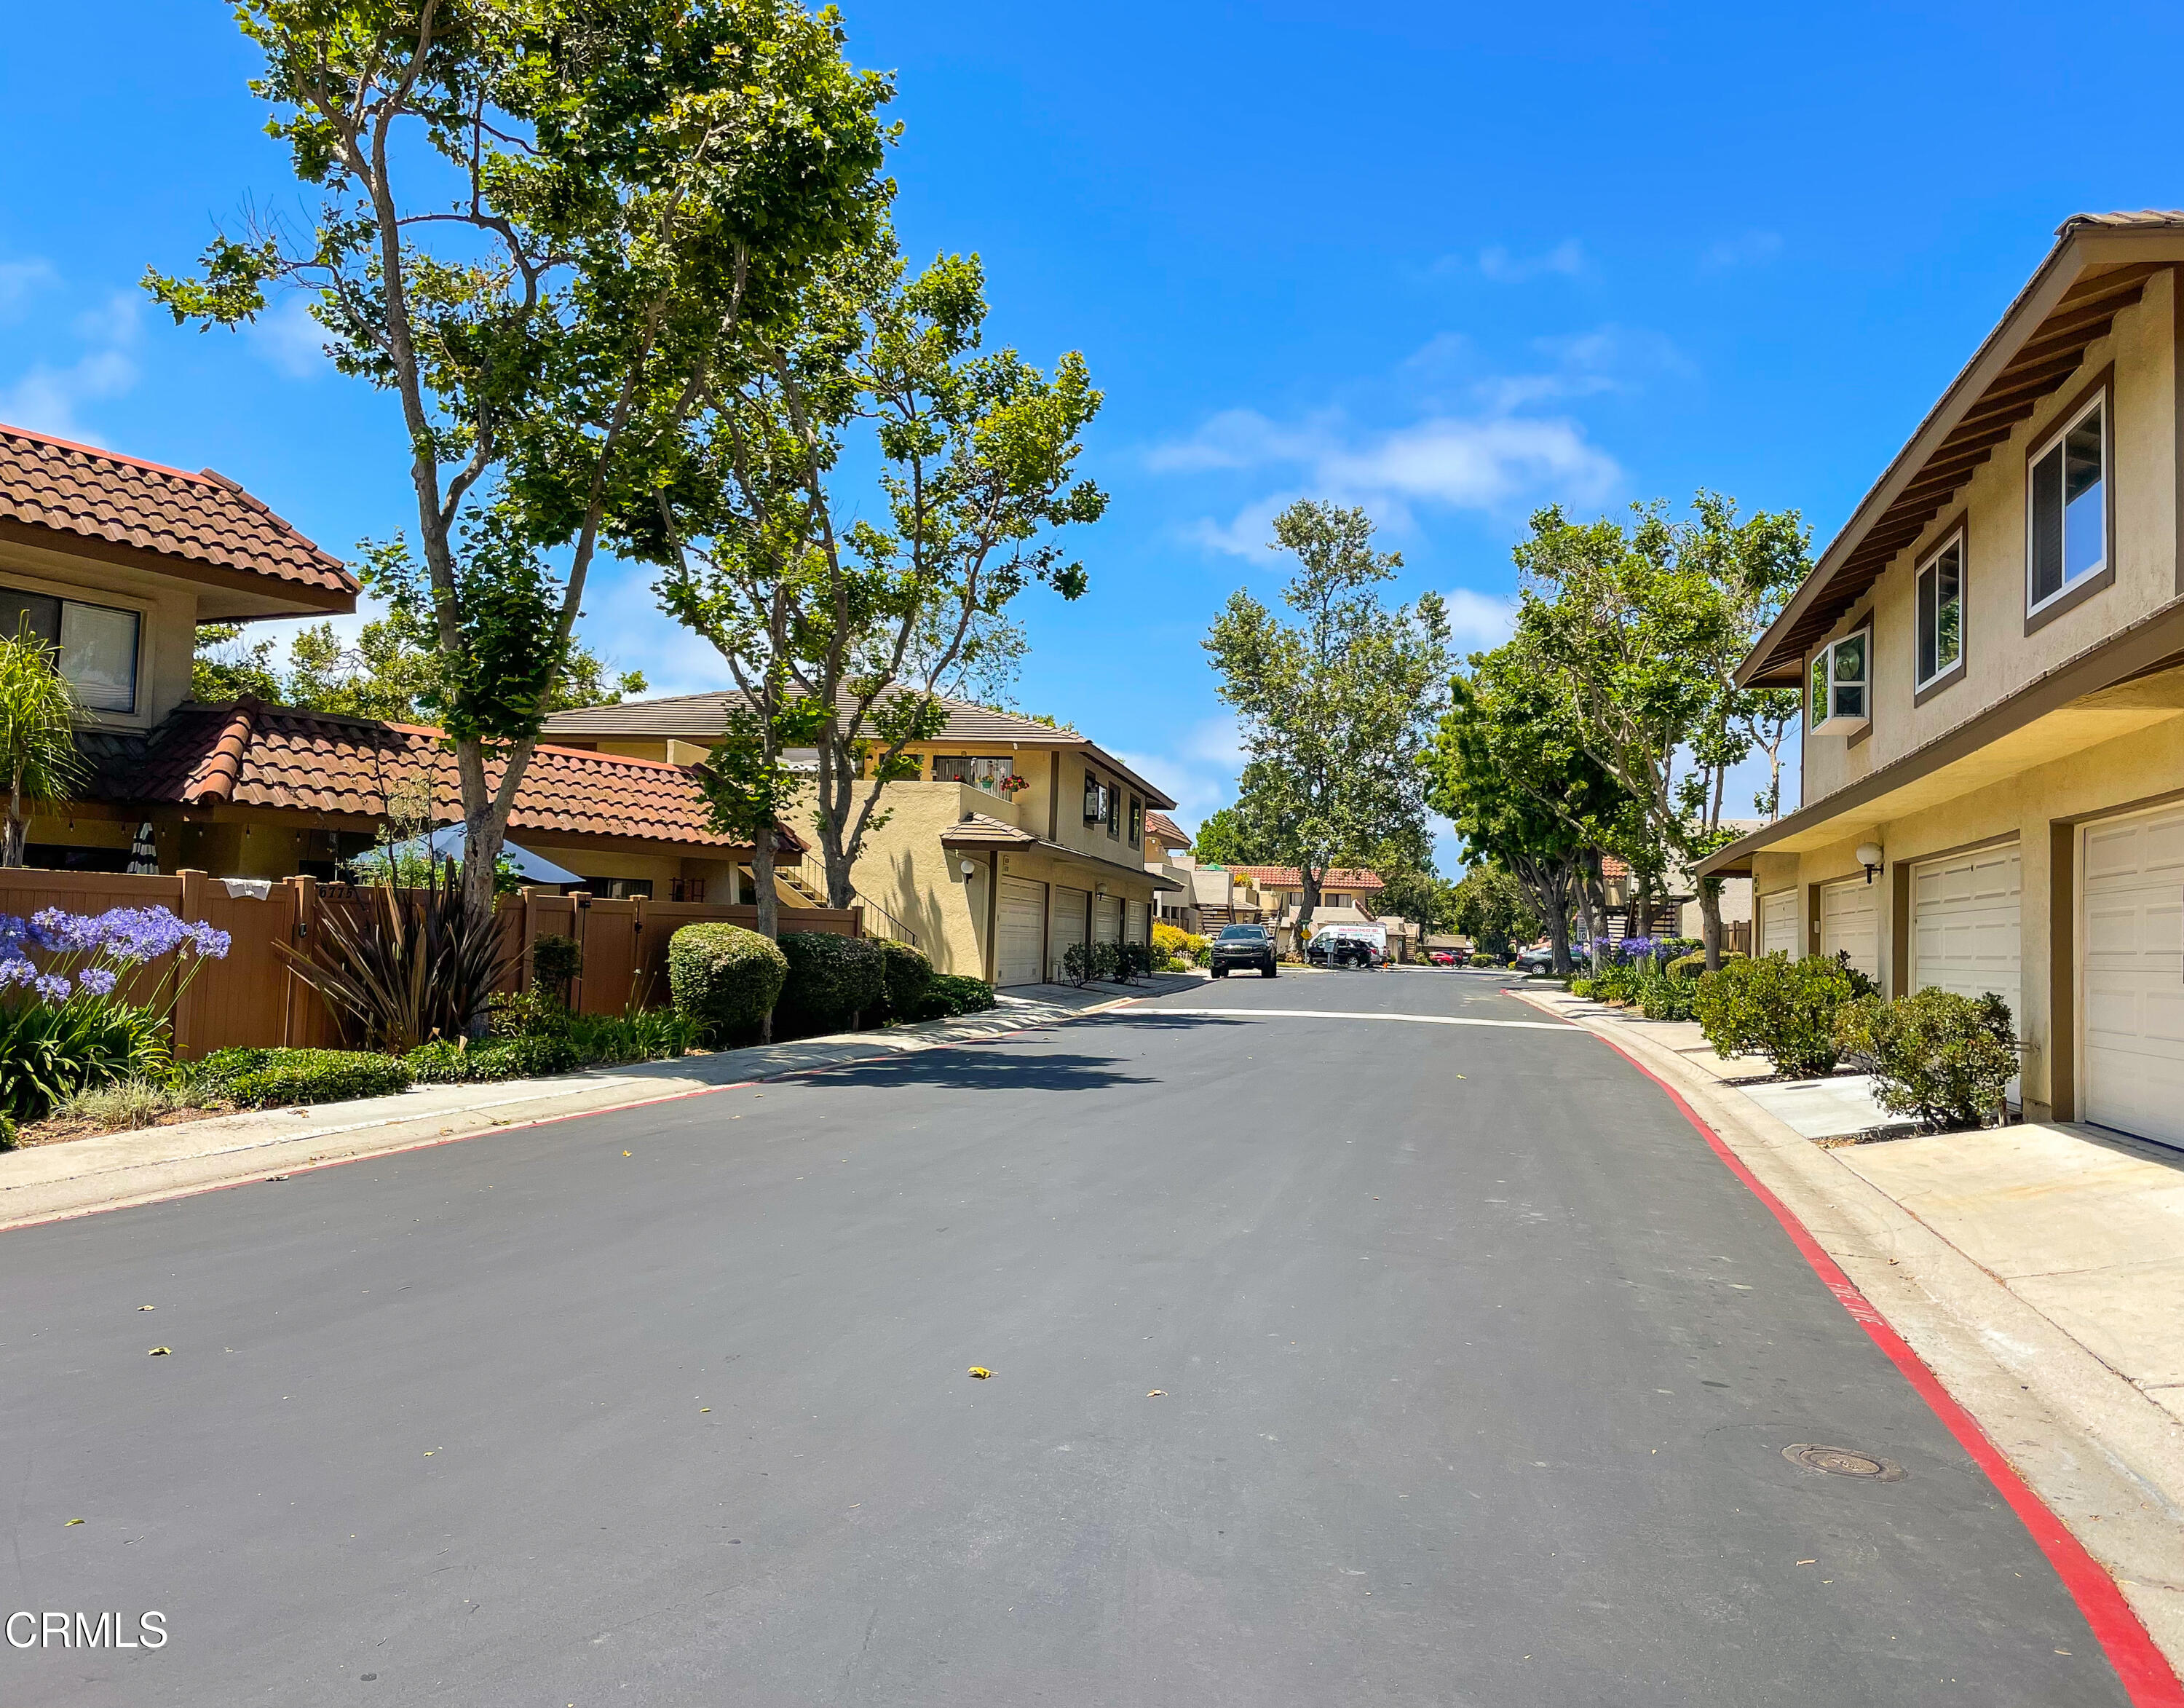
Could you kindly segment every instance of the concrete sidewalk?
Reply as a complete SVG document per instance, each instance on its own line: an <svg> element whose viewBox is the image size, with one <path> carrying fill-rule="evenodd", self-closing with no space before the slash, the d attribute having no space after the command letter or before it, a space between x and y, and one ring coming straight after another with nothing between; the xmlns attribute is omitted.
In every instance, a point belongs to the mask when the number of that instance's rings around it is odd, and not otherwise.
<svg viewBox="0 0 2184 1708"><path fill-rule="evenodd" d="M2184 1672L2184 1153L2081 1125L2039 1124L1828 1147L1800 1126L1864 1130L1870 1095L1846 1077L1791 1085L1738 1086L1769 1071L1763 1058L1719 1059L1692 1024L1651 1021L1545 988L1512 992L1601 1035L1676 1088L1747 1166L1785 1203L2117 1582L2172 1661Z"/></svg>
<svg viewBox="0 0 2184 1708"><path fill-rule="evenodd" d="M1139 998L1198 987L1203 974L1161 974L1136 985L1039 986L1000 993L994 1010L949 1019L585 1071L566 1076L495 1083L420 1086L393 1097L287 1108L250 1110L175 1125L109 1134L0 1153L0 1230L164 1198L361 1157L453 1141L502 1127L564 1119L980 1041L1096 1012Z"/></svg>

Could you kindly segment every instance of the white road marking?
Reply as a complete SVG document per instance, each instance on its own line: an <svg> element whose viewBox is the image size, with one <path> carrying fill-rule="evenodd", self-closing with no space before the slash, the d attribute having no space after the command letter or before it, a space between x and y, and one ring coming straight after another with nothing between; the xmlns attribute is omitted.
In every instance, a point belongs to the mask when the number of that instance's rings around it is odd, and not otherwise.
<svg viewBox="0 0 2184 1708"><path fill-rule="evenodd" d="M1407 1022L1419 1024L1552 1030L1584 1036L1585 1030L1563 1022L1503 1019L1396 1013L1255 1008L1179 1007L1165 1006L1119 1008L1112 1012L1118 1017L1170 1014L1232 1018L1298 1018Z"/></svg>

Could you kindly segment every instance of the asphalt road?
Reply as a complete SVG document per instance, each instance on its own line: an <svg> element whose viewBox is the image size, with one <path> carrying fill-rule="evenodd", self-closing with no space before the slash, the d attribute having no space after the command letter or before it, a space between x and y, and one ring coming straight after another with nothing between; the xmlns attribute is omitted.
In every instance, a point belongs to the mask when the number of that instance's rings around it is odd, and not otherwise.
<svg viewBox="0 0 2184 1708"><path fill-rule="evenodd" d="M978 1047L528 1130L0 1236L0 1450L6 1470L3 1610L165 1614L164 1649L0 1649L0 1705L1478 1705L1478 1708L2121 1703L2114 1677L2043 1557L1982 1476L1662 1093L1597 1041L1564 1028L1168 1013L1188 1007L1333 1009L1535 1022L1490 975L1413 971L1241 980ZM1891 1483L1813 1474L1782 1456L1802 1442L1864 1448L1907 1471Z"/></svg>

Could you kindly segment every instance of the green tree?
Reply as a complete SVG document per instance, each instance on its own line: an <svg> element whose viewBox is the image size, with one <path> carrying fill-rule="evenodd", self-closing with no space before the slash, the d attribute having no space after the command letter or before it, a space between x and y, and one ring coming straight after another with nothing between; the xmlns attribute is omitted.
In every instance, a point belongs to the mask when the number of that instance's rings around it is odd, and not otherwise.
<svg viewBox="0 0 2184 1708"><path fill-rule="evenodd" d="M716 807L738 823L772 823L786 804L778 755L789 742L818 748L811 807L831 906L850 906L864 837L883 822L886 785L916 774L909 744L937 735L945 721L942 694L989 692L1022 650L1011 604L1035 581L1073 600L1087 583L1082 564L1064 561L1057 533L1104 513L1105 494L1075 472L1084 431L1101 404L1081 355L1066 354L1046 375L1009 349L980 354L987 305L983 271L976 257L944 256L913 276L887 234L818 276L801 299L797 331L709 394L708 407L691 419L677 477L661 488L653 514L628 519L631 549L666 565L657 589L669 612L720 650L749 707L735 769L720 769ZM878 505L869 505L838 469L846 449L878 461Z"/></svg>
<svg viewBox="0 0 2184 1708"><path fill-rule="evenodd" d="M1524 587L1515 645L1529 669L1555 687L1574 737L1625 793L1633 821L1666 862L1687 868L1729 838L1721 823L1725 773L1750 752L1764 704L1736 687L1733 672L1805 571L1808 532L1796 511L1760 512L1741 521L1733 500L1701 491L1689 521L1673 520L1661 503L1634 506L1629 529L1608 520L1574 524L1552 506L1534 516L1531 536L1515 550ZM1708 967L1718 966L1720 954L1719 879L1705 879L1698 885Z"/></svg>
<svg viewBox="0 0 2184 1708"><path fill-rule="evenodd" d="M1602 846L1625 810L1624 793L1576 738L1552 681L1530 667L1521 648L1513 642L1491 652L1477 654L1452 681L1450 708L1439 729L1431 760L1430 801L1455 826L1472 861L1490 863L1523 883L1547 930L1558 973L1569 971L1569 922L1574 907L1589 956L1598 941Z"/></svg>
<svg viewBox="0 0 2184 1708"><path fill-rule="evenodd" d="M1240 779L1238 801L1205 817L1194 840L1192 852L1201 863L1225 866L1280 865L1284 832L1270 816L1270 810L1279 804L1270 762L1256 760L1247 763Z"/></svg>
<svg viewBox="0 0 2184 1708"><path fill-rule="evenodd" d="M1274 860L1300 868L1304 894L1301 924L1316 913L1325 872L1334 865L1360 863L1390 837L1424 823L1426 772L1418 761L1446 696L1448 627L1441 599L1429 591L1412 605L1388 609L1379 591L1401 566L1401 556L1373 550L1373 525L1362 510L1302 500L1275 518L1273 549L1294 553L1300 567L1284 590L1284 601L1301 621L1285 622L1244 589L1233 594L1204 643L1219 675L1221 697L1235 710L1248 756L1238 810L1272 837Z"/></svg>
<svg viewBox="0 0 2184 1708"><path fill-rule="evenodd" d="M1492 866L1480 865L1469 868L1452 890L1453 929L1469 937L1490 958L1507 958L1513 944L1530 942L1542 928L1524 886L1507 873Z"/></svg>
<svg viewBox="0 0 2184 1708"><path fill-rule="evenodd" d="M53 650L26 628L15 636L0 635L0 767L4 767L8 786L4 832L0 834L0 868L23 866L28 819L33 806L64 804L84 782L87 769L75 743L75 724L85 715L75 691L56 667Z"/></svg>
<svg viewBox="0 0 2184 1708"><path fill-rule="evenodd" d="M247 695L296 709L410 723L427 723L441 698L435 676L440 656L413 616L398 612L365 624L354 645L343 642L331 622L308 626L291 637L285 667L278 660L276 642L269 638L247 642L238 624L201 624L197 630L192 695L202 703L221 703ZM581 706L615 703L647 689L642 672L616 673L581 642L571 641L566 663L545 704L548 713Z"/></svg>
<svg viewBox="0 0 2184 1708"><path fill-rule="evenodd" d="M493 862L565 658L606 517L657 485L682 421L749 342L790 314L812 268L869 232L888 196L877 109L892 92L886 79L846 66L838 20L784 0L241 0L236 16L265 62L253 85L299 180L321 193L316 229L301 240L267 224L215 237L194 278L149 274L146 286L182 322L231 327L254 318L276 285L302 287L338 370L393 393L403 416L402 466L415 504L416 556L399 537L375 552L367 581L432 637L431 711L453 739L466 827L465 906L478 921L491 910Z"/></svg>

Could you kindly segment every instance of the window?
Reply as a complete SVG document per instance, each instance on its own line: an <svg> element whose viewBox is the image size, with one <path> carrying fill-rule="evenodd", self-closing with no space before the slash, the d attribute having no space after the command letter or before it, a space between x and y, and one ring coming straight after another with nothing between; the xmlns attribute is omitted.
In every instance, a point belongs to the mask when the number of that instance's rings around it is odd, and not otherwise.
<svg viewBox="0 0 2184 1708"><path fill-rule="evenodd" d="M2103 389L2067 421L2060 431L2033 454L2028 476L2028 613L2040 610L2070 588L2109 567L2107 392Z"/></svg>
<svg viewBox="0 0 2184 1708"><path fill-rule="evenodd" d="M1869 630L1861 629L1820 650L1813 659L1808 712L1811 732L1848 734L1869 723Z"/></svg>
<svg viewBox="0 0 2184 1708"><path fill-rule="evenodd" d="M1142 845L1145 836L1145 809L1142 801L1133 795L1128 801L1128 838L1134 846Z"/></svg>
<svg viewBox="0 0 2184 1708"><path fill-rule="evenodd" d="M653 880L646 879L593 877L581 879L577 885L564 886L569 890L582 889L596 899L650 899L653 895Z"/></svg>
<svg viewBox="0 0 2184 1708"><path fill-rule="evenodd" d="M1084 820L1086 824L1100 823L1106 820L1111 810L1112 789L1089 769L1084 775Z"/></svg>
<svg viewBox="0 0 2184 1708"><path fill-rule="evenodd" d="M1964 536L1959 530L1918 569L1916 579L1916 688L1922 689L1957 668L1963 661L1963 597Z"/></svg>
<svg viewBox="0 0 2184 1708"><path fill-rule="evenodd" d="M0 587L0 629L11 636L27 630L55 651L59 672L75 688L86 707L95 712L134 712L140 617L134 612Z"/></svg>

